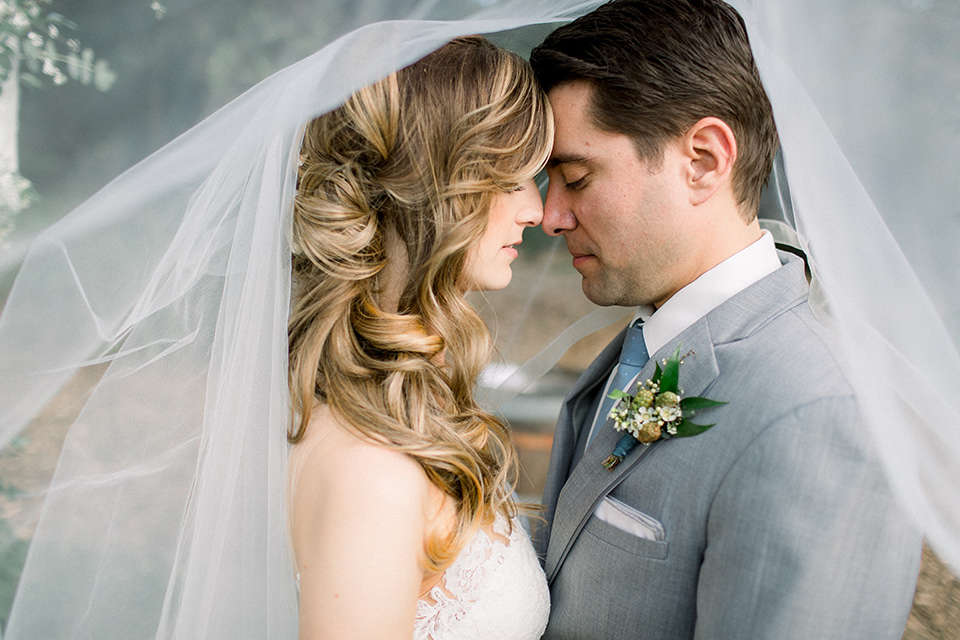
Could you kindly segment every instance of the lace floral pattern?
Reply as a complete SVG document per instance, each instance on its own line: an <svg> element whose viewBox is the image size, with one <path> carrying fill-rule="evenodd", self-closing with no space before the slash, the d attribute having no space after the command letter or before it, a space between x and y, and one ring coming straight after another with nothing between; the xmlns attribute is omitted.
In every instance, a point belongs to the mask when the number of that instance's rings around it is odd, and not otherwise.
<svg viewBox="0 0 960 640"><path fill-rule="evenodd" d="M507 520L498 515L493 527L493 537L480 530L446 571L440 583L418 602L414 640L486 640L493 637L502 640L535 640L542 635L548 621L550 602L546 581L528 536L517 521L510 531Z"/></svg>

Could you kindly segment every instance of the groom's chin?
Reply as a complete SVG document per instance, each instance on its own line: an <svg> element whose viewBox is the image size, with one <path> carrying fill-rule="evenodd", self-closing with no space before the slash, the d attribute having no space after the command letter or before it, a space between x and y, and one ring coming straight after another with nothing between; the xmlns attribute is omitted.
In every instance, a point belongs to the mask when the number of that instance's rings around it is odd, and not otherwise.
<svg viewBox="0 0 960 640"><path fill-rule="evenodd" d="M637 290L614 279L604 278L599 274L595 273L588 276L581 273L582 278L581 285L583 293L588 300L597 306L606 307L613 306L634 307L645 303Z"/></svg>
<svg viewBox="0 0 960 640"><path fill-rule="evenodd" d="M595 276L589 277L581 274L582 279L581 284L582 291L586 298L596 305L605 307L618 304L616 297L612 295Z"/></svg>

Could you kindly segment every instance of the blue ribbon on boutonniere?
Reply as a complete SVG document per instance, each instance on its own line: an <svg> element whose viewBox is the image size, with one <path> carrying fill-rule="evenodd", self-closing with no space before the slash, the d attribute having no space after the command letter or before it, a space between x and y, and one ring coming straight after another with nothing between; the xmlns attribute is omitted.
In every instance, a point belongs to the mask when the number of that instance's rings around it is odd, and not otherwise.
<svg viewBox="0 0 960 640"><path fill-rule="evenodd" d="M725 404L726 402L700 397L682 397L682 391L679 387L679 371L682 360L679 345L672 355L663 362L663 370L657 362L653 377L642 383L638 380L636 394L630 394L618 389L607 396L618 401L610 411L609 417L613 419L616 430L626 432L617 443L612 454L603 461L603 466L612 471L633 449L639 443L646 444L675 437L691 437L704 432L715 424L702 425L691 422L688 418L693 416L696 411Z"/></svg>

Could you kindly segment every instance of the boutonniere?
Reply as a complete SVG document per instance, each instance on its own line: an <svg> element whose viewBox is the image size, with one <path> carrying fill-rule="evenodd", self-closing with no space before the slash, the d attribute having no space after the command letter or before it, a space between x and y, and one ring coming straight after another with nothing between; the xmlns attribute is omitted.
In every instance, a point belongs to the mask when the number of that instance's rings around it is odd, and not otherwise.
<svg viewBox="0 0 960 640"><path fill-rule="evenodd" d="M654 375L644 383L637 381L637 392L631 395L617 388L608 397L618 400L610 412L609 417L613 418L617 430L626 432L617 443L612 454L604 460L603 466L612 471L638 443L647 445L658 440L664 440L674 437L689 437L701 434L714 425L698 425L687 419L699 410L727 403L702 397L682 397L679 387L679 372L682 361L679 345L674 353L664 361L663 370L657 362Z"/></svg>

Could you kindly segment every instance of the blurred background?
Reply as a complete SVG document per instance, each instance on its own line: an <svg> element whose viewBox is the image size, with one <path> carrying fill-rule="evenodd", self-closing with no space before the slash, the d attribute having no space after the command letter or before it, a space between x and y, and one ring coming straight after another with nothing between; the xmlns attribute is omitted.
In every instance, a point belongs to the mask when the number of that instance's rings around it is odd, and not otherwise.
<svg viewBox="0 0 960 640"><path fill-rule="evenodd" d="M269 4L253 0L0 0L0 261L0 306L5 298L31 238L124 171L267 76L309 54L355 27L375 20L423 16L454 18L471 14L497 0L393 0L389 2L277 0ZM960 343L960 262L956 246L960 236L960 2L956 0L811 0L782 17L784 41L793 37L789 24L813 24L823 40L796 71L814 100L829 107L822 113L953 333ZM542 295L533 300L510 288L475 299L496 335L499 355L489 374L492 383L509 375L516 363L533 356L545 340L593 309L583 296L564 245L534 229L527 231L513 277L540 282ZM548 463L554 419L566 389L622 324L615 324L574 344L554 369L506 405L502 411L513 428L523 467L519 491L524 498L538 500ZM29 531L10 531L2 520L28 490L4 483L4 470L17 470L21 452L49 451L50 470L36 469L38 479L52 470L60 444L35 438L29 430L0 455L0 602L0 626L5 619L25 555ZM906 638L960 638L960 584L927 550ZM84 392L103 372L95 367L78 375L37 420L45 433L66 431L83 402ZM910 210L932 211L940 233L914 237ZM902 117L890 122L856 118L880 103ZM514 33L492 35L493 40L526 53ZM845 74L822 73L841 59Z"/></svg>

